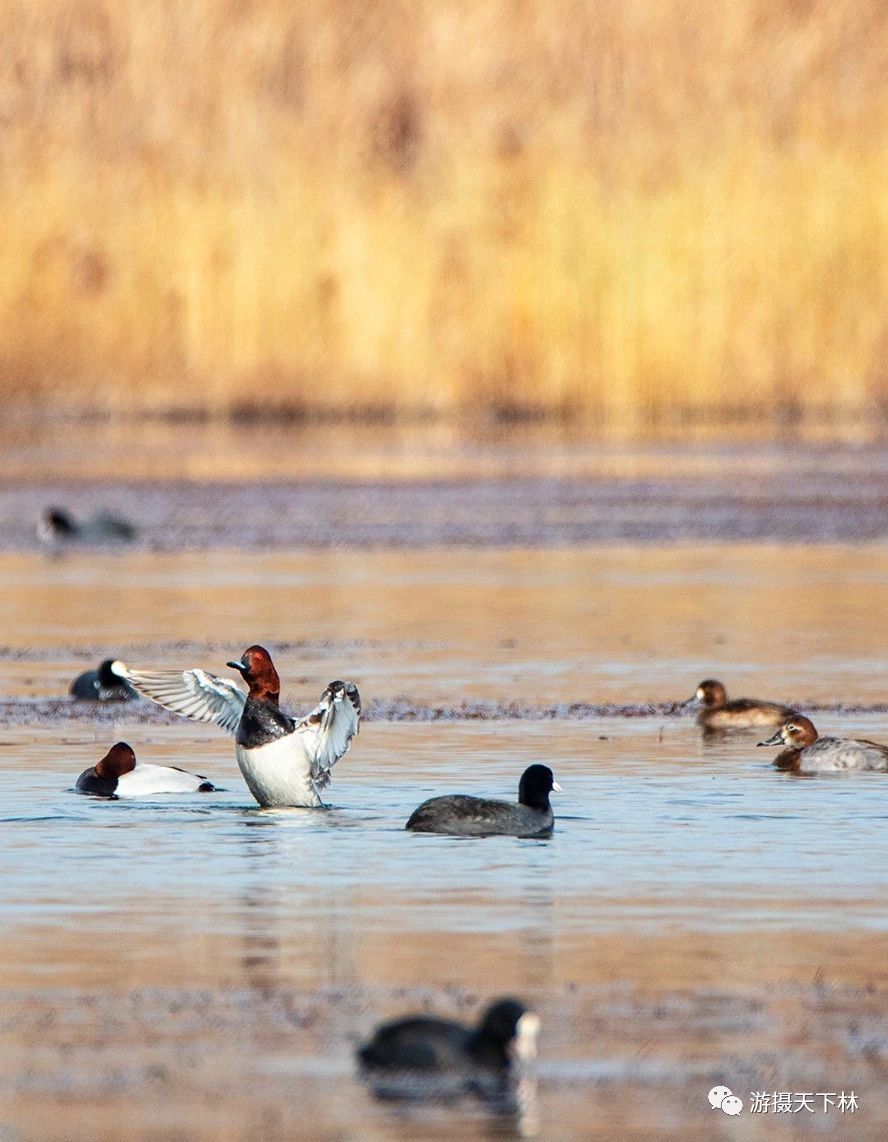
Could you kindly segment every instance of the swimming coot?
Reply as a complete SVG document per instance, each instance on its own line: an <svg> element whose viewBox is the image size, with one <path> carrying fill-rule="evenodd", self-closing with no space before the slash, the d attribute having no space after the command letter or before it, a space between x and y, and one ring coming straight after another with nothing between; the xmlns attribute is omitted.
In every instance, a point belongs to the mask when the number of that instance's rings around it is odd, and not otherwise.
<svg viewBox="0 0 888 1142"><path fill-rule="evenodd" d="M419 1078L436 1077L468 1089L506 1076L513 1062L525 1061L535 1056L539 1018L521 1002L512 998L501 998L488 1007L475 1028L440 1018L418 1015L389 1022L377 1028L372 1038L358 1049L357 1054L361 1069L370 1076L381 1077L413 1074Z"/></svg>
<svg viewBox="0 0 888 1142"><path fill-rule="evenodd" d="M553 830L554 818L549 799L550 791L562 792L550 768L539 763L526 768L520 779L517 804L460 794L435 797L424 802L415 809L405 827L412 831L466 836L509 835L519 837L545 836Z"/></svg>
<svg viewBox="0 0 888 1142"><path fill-rule="evenodd" d="M70 685L69 692L72 697L83 700L102 701L127 701L138 697L136 690L123 678L114 672L115 660L105 659L96 669L85 671L77 676Z"/></svg>

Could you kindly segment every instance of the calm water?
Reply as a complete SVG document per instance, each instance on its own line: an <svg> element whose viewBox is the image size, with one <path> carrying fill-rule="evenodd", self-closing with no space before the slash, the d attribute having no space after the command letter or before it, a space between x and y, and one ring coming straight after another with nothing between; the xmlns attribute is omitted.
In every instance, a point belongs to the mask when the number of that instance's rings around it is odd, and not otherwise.
<svg viewBox="0 0 888 1142"><path fill-rule="evenodd" d="M749 1052L749 1011L708 1032L700 988L743 996L762 984L885 981L888 774L797 779L774 772L755 732L704 742L689 718L367 724L334 772L330 813L258 810L240 780L230 739L210 726L140 724L136 707L122 707L116 727L79 723L6 727L0 736L0 910L3 1004L27 990L50 1010L47 1038L21 1014L0 1025L0 1056L16 1079L0 1085L0 1123L25 1123L23 1137L71 1137L46 1108L67 1098L92 1117L91 1137L173 1137L185 1113L193 1137L301 1137L288 1091L299 1092L316 1137L457 1137L473 1131L534 1134L534 1114L543 1113L542 1137L583 1137L590 1106L628 1136L657 1122L683 1130L696 1121L677 1094L709 1081L715 1059ZM278 661L286 695L306 707L331 676L356 679L364 696L450 703L483 696L501 701L667 701L688 696L703 675L721 675L734 692L821 703L884 701L888 549L873 545L852 549L723 546L634 550L349 552L82 556L58 561L30 555L0 556L3 693L26 698L62 694L87 653L120 653L140 665L200 665L225 673L223 661L252 641L288 644ZM450 1114L421 1108L406 1116L374 1102L351 1080L351 1046L377 1018L421 1003L472 1017L481 997L506 991L527 995L541 1005L545 1033L538 1112L502 1123L473 1108ZM541 759L564 785L551 840L457 839L407 835L402 823L424 797L457 790L513 798L522 768ZM145 759L188 766L224 786L219 794L106 803L72 794L71 782L121 736ZM624 1040L601 1046L618 1021L620 987L697 996L674 1013L673 1055L646 1061L650 1012L638 1014ZM888 739L888 716L824 713L815 718L823 730ZM305 1026L272 1005L290 993L327 998ZM105 1051L119 1087L91 1069L86 1051ZM169 1067L177 1059L166 1108L151 1067ZM128 1126L103 1117L118 1097L134 1108ZM634 1126L610 1081L642 1107ZM108 991L129 995L113 1013L101 1007ZM183 1059L197 1070L190 1087L177 1074ZM681 1047L685 1019L697 1028L692 1046ZM770 1043L764 1022L751 1038Z"/></svg>
<svg viewBox="0 0 888 1142"><path fill-rule="evenodd" d="M879 774L801 780L771 772L754 736L709 746L685 723L603 719L578 723L368 724L336 772L329 813L258 810L242 786L228 743L171 727L129 727L125 733L141 757L191 766L227 787L221 794L114 803L76 796L68 789L75 774L103 749L90 729L66 728L63 741L30 729L4 733L0 920L7 924L67 926L75 937L85 922L112 935L122 926L135 956L176 955L169 943L217 934L245 941L269 937L287 947L261 967L287 982L351 984L362 980L361 950L384 947L393 931L399 934L396 958L431 932L515 938L513 964L522 979L545 976L544 960L598 933L691 928L810 927L820 930L885 927L886 779ZM472 840L409 835L402 827L412 808L426 797L454 790L513 797L521 770L540 757L553 767L566 792L556 800L557 831L550 841ZM52 945L23 950L28 964L70 978L78 969ZM453 981L452 965L444 954L436 965L425 965L428 983ZM154 918L158 909L184 926L185 932L164 932L159 948ZM240 947L221 946L234 960L215 964L222 976L238 970ZM875 735L883 728L873 719L857 719L854 729Z"/></svg>

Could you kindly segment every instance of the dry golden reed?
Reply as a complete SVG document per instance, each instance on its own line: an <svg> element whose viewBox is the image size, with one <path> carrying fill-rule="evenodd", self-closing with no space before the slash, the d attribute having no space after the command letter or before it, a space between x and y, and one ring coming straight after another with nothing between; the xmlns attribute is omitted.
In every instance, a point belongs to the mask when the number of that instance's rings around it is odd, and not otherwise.
<svg viewBox="0 0 888 1142"><path fill-rule="evenodd" d="M167 409L321 408L451 414L473 408L567 414L626 424L750 413L870 414L888 399L888 193L887 38L883 0L536 0L190 0L0 0L0 211L0 389L6 402L98 407L120 415Z"/></svg>

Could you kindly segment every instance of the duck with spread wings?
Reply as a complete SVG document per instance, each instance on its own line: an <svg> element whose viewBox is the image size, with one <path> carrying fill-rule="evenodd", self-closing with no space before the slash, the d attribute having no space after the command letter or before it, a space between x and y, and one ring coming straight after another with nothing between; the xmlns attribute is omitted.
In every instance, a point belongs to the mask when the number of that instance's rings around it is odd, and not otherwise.
<svg viewBox="0 0 888 1142"><path fill-rule="evenodd" d="M231 680L220 678L197 668L183 671L142 671L114 662L114 671L142 694L178 714L200 722L214 722L235 736L237 762L246 783L258 803L264 807L325 808L319 792L330 783L331 768L347 750L359 729L361 705L357 686L351 682L333 681L326 687L316 708L299 721L280 707L280 680L267 649L255 644L247 649L240 659L226 664L240 673L249 687L247 694Z"/></svg>

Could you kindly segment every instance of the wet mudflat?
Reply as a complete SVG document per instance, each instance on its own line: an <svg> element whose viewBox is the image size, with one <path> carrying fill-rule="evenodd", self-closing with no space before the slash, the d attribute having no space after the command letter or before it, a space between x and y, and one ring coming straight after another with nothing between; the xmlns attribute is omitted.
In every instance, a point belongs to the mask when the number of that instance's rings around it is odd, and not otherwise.
<svg viewBox="0 0 888 1142"><path fill-rule="evenodd" d="M610 460L609 476L645 473L630 499L660 530L640 544L624 531L627 512L588 498L585 520L622 520L618 542L570 541L557 505L542 548L497 540L447 543L450 496L470 527L472 487L423 490L439 515L434 545L395 492L375 493L343 517L321 514L326 540L300 545L286 529L302 518L297 483L271 495L280 542L244 550L248 501L196 483L126 491L154 523L135 549L48 556L36 549L22 505L39 502L50 484L8 485L1 501L0 776L4 793L0 837L0 1139L75 1139L593 1137L883 1138L888 1122L888 913L884 907L888 774L799 779L773 771L755 733L704 739L678 705L705 675L721 676L735 694L779 698L813 710L822 731L888 740L884 682L888 547L857 530L855 543L771 542L725 531L714 544L664 531L657 519L656 456ZM330 813L260 810L250 801L225 734L176 719L143 702L102 710L64 700L72 674L110 653L139 666L202 666L226 675L224 661L256 640L273 649L289 704L307 710L331 677L358 681L369 717L334 773ZM470 1020L489 997L509 991L532 1001L544 1021L535 1087L510 1114L495 1116L478 1104L400 1107L374 1100L354 1078L352 1047L380 1019L421 1008ZM459 790L512 798L523 766L544 760L563 784L551 840L418 838L402 831L407 814L424 797ZM221 793L123 803L76 797L72 780L120 737L144 759L186 766L221 784ZM752 1092L856 1092L860 1109L751 1113ZM863 452L835 465L836 482L809 468L835 521L861 475L881 468L876 451ZM708 1107L711 1086L729 1085L748 1105L736 1121ZM716 461L691 455L668 476L695 487ZM735 521L760 516L738 488L744 465L734 459ZM562 466L587 487L591 461L576 452ZM502 456L481 466L499 487L513 483ZM91 506L107 485L80 483L72 491ZM415 531L384 546L388 517ZM526 467L549 479L552 459L531 456ZM203 518L205 493L218 498L218 514ZM172 541L159 524L176 517ZM759 452L746 465L766 474Z"/></svg>
<svg viewBox="0 0 888 1142"><path fill-rule="evenodd" d="M464 440L445 430L383 431L338 424L282 428L148 425L140 426L73 425L8 441L0 460L0 550L37 550L37 520L46 507L63 507L81 519L100 509L124 516L138 525L137 548L172 551L217 548L418 548L453 544L477 547L557 547L607 543L654 544L684 541L806 543L874 541L888 538L888 451L881 443L842 447L790 439L762 444L759 432L748 442L656 445L566 438L541 429L482 440Z"/></svg>

